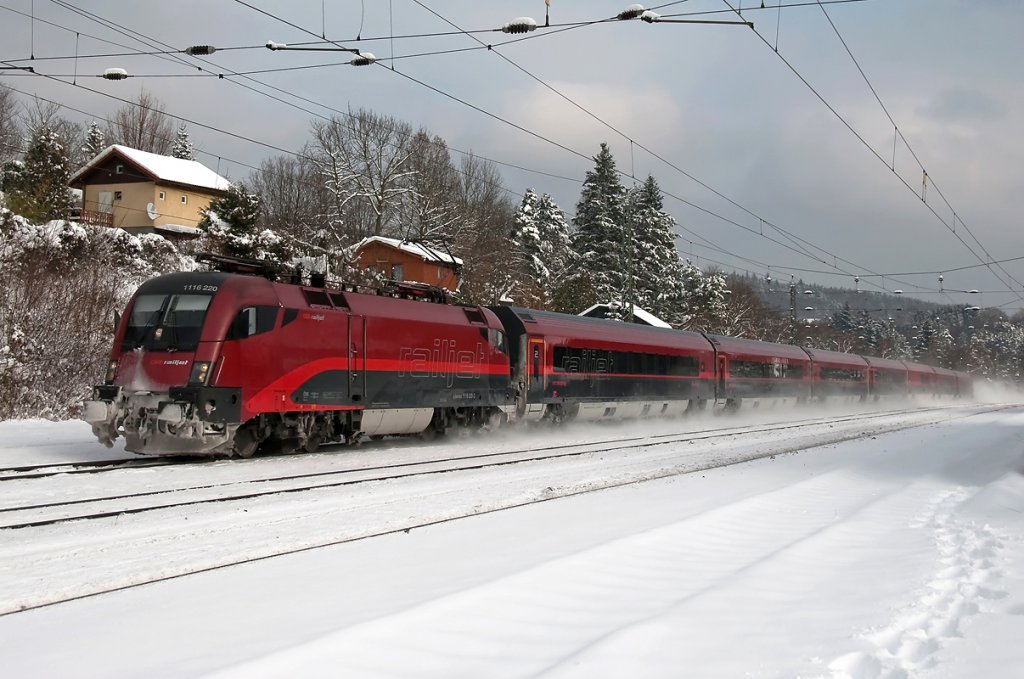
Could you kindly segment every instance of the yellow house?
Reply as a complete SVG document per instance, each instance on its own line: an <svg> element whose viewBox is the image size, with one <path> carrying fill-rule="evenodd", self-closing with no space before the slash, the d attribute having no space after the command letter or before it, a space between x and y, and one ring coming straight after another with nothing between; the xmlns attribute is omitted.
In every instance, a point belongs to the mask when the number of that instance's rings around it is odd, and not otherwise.
<svg viewBox="0 0 1024 679"><path fill-rule="evenodd" d="M230 185L228 181L200 163L141 151L114 144L102 151L71 177L70 186L83 190L82 222L121 228L138 233L161 233L180 236L197 235L201 212L213 200L226 194Z"/></svg>

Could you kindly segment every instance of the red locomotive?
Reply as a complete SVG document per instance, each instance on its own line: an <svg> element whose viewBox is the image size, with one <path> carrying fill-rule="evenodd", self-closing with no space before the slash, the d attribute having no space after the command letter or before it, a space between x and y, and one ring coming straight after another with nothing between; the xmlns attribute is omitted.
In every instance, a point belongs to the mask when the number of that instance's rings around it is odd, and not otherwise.
<svg viewBox="0 0 1024 679"><path fill-rule="evenodd" d="M401 434L437 435L454 426L494 425L506 420L606 419L679 414L714 401L736 409L743 400L796 400L923 394L969 395L970 375L910 363L517 308L452 305L427 286L399 285L375 293L314 278L309 285L278 280L277 272L258 262L207 257L220 271L177 273L159 277L140 285L118 325L106 378L85 404L83 417L107 446L123 434L128 451L150 454L251 455L259 448L314 451L322 442Z"/></svg>

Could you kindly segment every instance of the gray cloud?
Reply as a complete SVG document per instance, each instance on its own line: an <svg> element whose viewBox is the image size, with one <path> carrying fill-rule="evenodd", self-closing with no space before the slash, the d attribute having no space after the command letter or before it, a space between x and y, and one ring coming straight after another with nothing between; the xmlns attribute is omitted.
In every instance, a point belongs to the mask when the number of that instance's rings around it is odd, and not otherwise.
<svg viewBox="0 0 1024 679"><path fill-rule="evenodd" d="M979 90L971 88L956 87L942 91L919 111L922 115L946 122L964 122L994 120L1003 117L1005 113L1005 107Z"/></svg>

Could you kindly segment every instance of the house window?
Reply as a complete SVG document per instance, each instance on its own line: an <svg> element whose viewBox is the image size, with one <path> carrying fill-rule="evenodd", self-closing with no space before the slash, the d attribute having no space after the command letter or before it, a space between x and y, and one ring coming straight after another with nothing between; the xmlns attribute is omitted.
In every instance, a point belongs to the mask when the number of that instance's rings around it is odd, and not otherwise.
<svg viewBox="0 0 1024 679"><path fill-rule="evenodd" d="M438 280L443 280L444 276L444 268L438 265L437 270L437 276Z"/></svg>
<svg viewBox="0 0 1024 679"><path fill-rule="evenodd" d="M161 201L165 200L165 192L161 191L159 193L158 191L158 196Z"/></svg>
<svg viewBox="0 0 1024 679"><path fill-rule="evenodd" d="M182 195L181 198L181 204L187 204L187 197L186 195Z"/></svg>
<svg viewBox="0 0 1024 679"><path fill-rule="evenodd" d="M398 281L403 280L404 273L402 264L394 264L392 267L392 279Z"/></svg>
<svg viewBox="0 0 1024 679"><path fill-rule="evenodd" d="M120 191L114 191L114 194L113 199L116 201L120 201L122 198L122 192Z"/></svg>
<svg viewBox="0 0 1024 679"><path fill-rule="evenodd" d="M117 164L115 168L115 173L118 174L123 174L124 170L124 168L123 164Z"/></svg>

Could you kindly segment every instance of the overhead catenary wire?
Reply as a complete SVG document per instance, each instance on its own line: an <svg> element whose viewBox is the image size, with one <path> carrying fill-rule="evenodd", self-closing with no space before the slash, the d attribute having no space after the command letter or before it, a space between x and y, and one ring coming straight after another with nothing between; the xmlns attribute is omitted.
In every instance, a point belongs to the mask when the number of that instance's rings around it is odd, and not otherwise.
<svg viewBox="0 0 1024 679"><path fill-rule="evenodd" d="M854 136L873 155L890 170L906 188L910 192L919 197L915 188L908 183L906 179L892 169L887 162L841 114L824 97L796 68L793 64L780 53L754 26L750 28L764 44L770 48L783 63L814 95ZM965 248L981 262L985 263L984 259L963 239L927 201L922 198L921 202L953 235ZM990 271L1000 283L1004 285L1010 293L1015 295L1019 301L1024 302L1024 297L1013 290L1012 286L989 266ZM739 14L738 10L731 4L730 0L722 0L730 9L734 13ZM1009 277L1023 287L1024 285L1012 277Z"/></svg>
<svg viewBox="0 0 1024 679"><path fill-rule="evenodd" d="M828 272L830 275L853 275L848 272L841 271L839 272L841 273L837 274L831 272ZM585 154L579 154L577 151L577 155L589 158L589 156L585 156ZM708 210L709 214L713 214L715 213L711 213ZM772 241L777 243L779 242L777 241ZM521 169L525 169L523 168L518 168ZM565 179L569 179L567 178L562 178ZM504 163L500 163L498 164L502 164ZM670 197L674 197L676 196L672 196ZM698 207L696 206L694 205L694 207ZM319 105L321 104L316 104ZM668 195L670 194L665 194ZM877 274L880 275L882 274Z"/></svg>
<svg viewBox="0 0 1024 679"><path fill-rule="evenodd" d="M410 80L445 97L457 102L536 138L542 140L578 157L590 160L588 155L559 143L456 96L405 73L392 70L391 72ZM297 24L267 11L253 6L243 0L234 0L239 4L250 8L265 16L272 18L290 27L316 37L316 33ZM708 209L681 198L665 190L664 194L708 214L745 229L753 231ZM775 239L769 239L770 241L804 256L808 256L827 265L827 261L821 260L800 249L785 244ZM836 267L843 275L852 276L852 273ZM348 47L335 43L337 47L345 51L350 51ZM830 254L836 261L841 258Z"/></svg>

